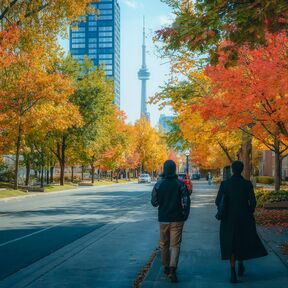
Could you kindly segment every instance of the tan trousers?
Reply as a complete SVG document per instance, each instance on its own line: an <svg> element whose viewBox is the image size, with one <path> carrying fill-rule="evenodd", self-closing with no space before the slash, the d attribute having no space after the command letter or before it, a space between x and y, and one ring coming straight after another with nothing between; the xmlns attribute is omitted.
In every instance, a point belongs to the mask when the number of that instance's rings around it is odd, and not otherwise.
<svg viewBox="0 0 288 288"><path fill-rule="evenodd" d="M161 255L162 263L164 267L177 267L179 258L181 241L182 241L182 233L184 222L171 222L171 224L164 224L160 223L160 243ZM169 249L170 251L171 249L171 255L170 253Z"/></svg>

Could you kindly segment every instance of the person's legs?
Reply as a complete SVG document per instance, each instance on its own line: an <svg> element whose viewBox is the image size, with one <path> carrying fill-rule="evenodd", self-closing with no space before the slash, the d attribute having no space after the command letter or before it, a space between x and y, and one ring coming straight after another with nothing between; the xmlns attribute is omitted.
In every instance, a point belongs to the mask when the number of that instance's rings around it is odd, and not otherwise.
<svg viewBox="0 0 288 288"><path fill-rule="evenodd" d="M235 256L233 253L230 258L231 275L230 282L233 283L237 283L237 279L236 274L235 265L236 259L235 261Z"/></svg>
<svg viewBox="0 0 288 288"><path fill-rule="evenodd" d="M167 274L169 273L170 255L169 251L170 241L170 224L164 224L160 223L160 240L159 244L161 252L161 256L162 264L164 268L164 272Z"/></svg>
<svg viewBox="0 0 288 288"><path fill-rule="evenodd" d="M245 271L245 267L243 261L244 260L238 260L238 276L242 277L243 276Z"/></svg>
<svg viewBox="0 0 288 288"><path fill-rule="evenodd" d="M172 224L171 222L170 235L170 246L171 250L170 265L170 273L169 277L170 277L172 282L177 282L176 270L178 265L180 250L181 243L182 239L182 234L184 222L173 222Z"/></svg>

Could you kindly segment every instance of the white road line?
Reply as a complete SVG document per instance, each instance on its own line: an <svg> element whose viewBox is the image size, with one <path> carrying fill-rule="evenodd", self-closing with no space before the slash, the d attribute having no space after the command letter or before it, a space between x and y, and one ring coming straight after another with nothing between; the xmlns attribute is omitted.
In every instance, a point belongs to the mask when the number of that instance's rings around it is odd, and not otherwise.
<svg viewBox="0 0 288 288"><path fill-rule="evenodd" d="M34 232L21 237L10 240L1 244L0 243L0 247L2 247L18 241L35 235L48 230L54 228L63 224L64 223L72 222L76 220L78 220L84 218L88 216L88 213L77 218L75 218L72 220L70 219L54 225ZM125 200L118 202L114 205L111 205L111 207L115 207L123 203L128 202L126 198ZM146 190L145 192L139 192L142 193L138 195L133 197L133 199L138 198L143 195L148 193L146 192Z"/></svg>

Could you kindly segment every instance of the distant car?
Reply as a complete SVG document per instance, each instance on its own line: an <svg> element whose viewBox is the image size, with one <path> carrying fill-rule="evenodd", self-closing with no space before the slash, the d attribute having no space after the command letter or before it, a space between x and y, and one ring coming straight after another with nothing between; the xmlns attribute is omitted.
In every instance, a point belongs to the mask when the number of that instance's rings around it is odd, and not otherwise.
<svg viewBox="0 0 288 288"><path fill-rule="evenodd" d="M140 174L140 176L138 178L138 183L151 183L151 178L149 174Z"/></svg>
<svg viewBox="0 0 288 288"><path fill-rule="evenodd" d="M193 173L192 176L192 180L200 180L200 176L201 178L200 173Z"/></svg>
<svg viewBox="0 0 288 288"><path fill-rule="evenodd" d="M191 179L188 178L188 180L186 174L184 173L179 173L178 175L178 179L184 182L191 196L193 189L193 185Z"/></svg>

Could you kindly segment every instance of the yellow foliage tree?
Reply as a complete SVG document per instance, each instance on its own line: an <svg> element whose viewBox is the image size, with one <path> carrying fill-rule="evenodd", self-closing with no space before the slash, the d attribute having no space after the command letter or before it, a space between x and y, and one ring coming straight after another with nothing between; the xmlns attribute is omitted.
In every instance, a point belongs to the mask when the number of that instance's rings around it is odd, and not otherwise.
<svg viewBox="0 0 288 288"><path fill-rule="evenodd" d="M137 144L137 150L140 156L141 171L146 171L152 173L155 171L160 171L162 167L163 163L168 157L168 150L164 141L160 134L150 125L146 118L143 117L135 123L135 127L136 131L135 133Z"/></svg>

